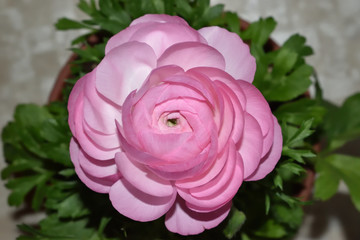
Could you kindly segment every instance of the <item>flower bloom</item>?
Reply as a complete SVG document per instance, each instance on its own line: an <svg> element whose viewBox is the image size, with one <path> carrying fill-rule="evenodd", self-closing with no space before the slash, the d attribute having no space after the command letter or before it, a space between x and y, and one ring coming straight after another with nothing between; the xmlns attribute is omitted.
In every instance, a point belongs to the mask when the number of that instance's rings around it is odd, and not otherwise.
<svg viewBox="0 0 360 240"><path fill-rule="evenodd" d="M166 15L146 15L133 21L129 27L112 37L107 44L104 58L96 68L78 81L71 93L68 106L70 126L73 136L70 146L71 158L78 176L92 191L107 193L115 209L122 214L137 221L151 221L165 215L165 225L169 230L183 235L196 234L216 226L228 215L232 200L243 181L253 181L265 177L275 166L280 157L282 148L282 137L279 125L262 94L252 84L256 67L255 60L250 54L248 46L235 34L218 27L206 27L197 31L193 29L180 17Z"/></svg>

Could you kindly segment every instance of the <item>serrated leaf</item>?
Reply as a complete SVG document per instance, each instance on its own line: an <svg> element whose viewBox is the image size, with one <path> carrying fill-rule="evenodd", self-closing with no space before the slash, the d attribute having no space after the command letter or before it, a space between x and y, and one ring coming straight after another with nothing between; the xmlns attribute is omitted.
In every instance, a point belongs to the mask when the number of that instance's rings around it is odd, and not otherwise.
<svg viewBox="0 0 360 240"><path fill-rule="evenodd" d="M291 136L287 140L284 144L284 145L289 146L293 146L300 142L301 142L306 138L311 135L314 131L310 129L312 125L313 120L311 119L308 120L303 122L298 130Z"/></svg>
<svg viewBox="0 0 360 240"><path fill-rule="evenodd" d="M327 150L331 151L336 149L342 146L347 142L356 138L360 136L360 93L357 93L346 100L343 105L339 108L327 105L328 112L324 118L324 127L327 139L329 143Z"/></svg>
<svg viewBox="0 0 360 240"><path fill-rule="evenodd" d="M36 175L21 177L14 179L9 180L9 181L6 185L6 187L12 190L12 191L8 198L9 205L19 206L19 205L23 203L25 196L36 186L47 180L50 176L46 174L44 175Z"/></svg>
<svg viewBox="0 0 360 240"><path fill-rule="evenodd" d="M83 216L89 214L89 209L86 208L80 196L80 194L76 193L71 195L59 204L58 209L58 216L62 218L78 218Z"/></svg>
<svg viewBox="0 0 360 240"><path fill-rule="evenodd" d="M323 121L323 118L326 112L326 109L318 104L316 101L310 99L304 98L298 100L294 102L286 103L280 106L273 114L281 121L285 121L292 124L300 125L304 121L313 118L313 126L316 126Z"/></svg>
<svg viewBox="0 0 360 240"><path fill-rule="evenodd" d="M359 189L360 177L360 158L345 155L337 154L333 154L316 162L316 168L319 172L320 176L319 177L323 176L320 181L316 180L315 196L324 199L331 197L334 193L334 191L338 184L339 179L342 179L348 187L350 194L352 200L356 208L360 211L360 193ZM324 185L326 184L325 180L329 180L330 187ZM330 180L330 175L336 179Z"/></svg>
<svg viewBox="0 0 360 240"><path fill-rule="evenodd" d="M246 217L244 213L240 211L235 208L234 207L231 211L231 215L227 224L223 231L224 234L227 239L232 239L235 235L241 228L245 222L246 221Z"/></svg>
<svg viewBox="0 0 360 240"><path fill-rule="evenodd" d="M58 21L55 25L55 27L59 30L79 29L88 29L95 30L94 28L88 25L78 21L73 20L66 18L62 18L58 20Z"/></svg>
<svg viewBox="0 0 360 240"><path fill-rule="evenodd" d="M293 99L305 93L308 89L311 84L310 76L312 75L313 69L312 67L306 64L303 64L296 69L290 74L286 76L283 76L277 79L272 79L272 83L268 89L261 90L268 101L288 101Z"/></svg>
<svg viewBox="0 0 360 240"><path fill-rule="evenodd" d="M281 190L283 190L283 182L282 178L279 174L277 175L276 175L274 179L274 183L275 187L277 187Z"/></svg>
<svg viewBox="0 0 360 240"><path fill-rule="evenodd" d="M315 155L311 150L301 149L293 149L286 146L284 146L282 151L282 155L285 156L287 156L293 159L299 163L305 164L304 158L311 158L316 157L316 153Z"/></svg>
<svg viewBox="0 0 360 240"><path fill-rule="evenodd" d="M268 40L271 33L272 33L276 26L276 21L272 18L268 18L264 19L261 19L256 22L250 24L248 28L240 34L243 40L247 40L251 41L252 44L256 44L262 47Z"/></svg>
<svg viewBox="0 0 360 240"><path fill-rule="evenodd" d="M279 78L287 74L294 66L296 62L298 57L297 53L287 48L280 48L282 49L278 50L276 55L274 59L274 64L273 68L272 73L271 72L273 78Z"/></svg>
<svg viewBox="0 0 360 240"><path fill-rule="evenodd" d="M285 236L287 232L285 228L281 225L277 223L272 219L271 219L267 221L266 222L261 228L254 232L256 236L268 238L281 238Z"/></svg>
<svg viewBox="0 0 360 240"><path fill-rule="evenodd" d="M293 229L298 229L302 223L303 213L301 206L297 205L292 206L294 207L290 207L286 205L281 205L277 204L279 205L275 205L272 207L272 211L276 220L282 223L287 225Z"/></svg>
<svg viewBox="0 0 360 240"><path fill-rule="evenodd" d="M285 171L290 172L296 175L300 175L301 173L305 173L306 171L303 167L298 164L290 162L287 162L282 164L278 167L283 171Z"/></svg>

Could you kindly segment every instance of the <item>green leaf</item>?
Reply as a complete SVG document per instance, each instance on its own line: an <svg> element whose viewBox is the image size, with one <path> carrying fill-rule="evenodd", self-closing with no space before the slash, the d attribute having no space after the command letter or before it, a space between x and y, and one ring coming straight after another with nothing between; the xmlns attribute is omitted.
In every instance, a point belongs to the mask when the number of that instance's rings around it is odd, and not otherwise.
<svg viewBox="0 0 360 240"><path fill-rule="evenodd" d="M343 105L339 108L330 105L326 105L329 112L324 116L324 127L327 139L329 143L327 149L332 151L342 146L347 142L356 138L360 136L360 93L357 93L346 100Z"/></svg>
<svg viewBox="0 0 360 240"><path fill-rule="evenodd" d="M290 172L296 175L300 175L301 173L305 173L306 171L303 167L298 164L290 162L285 162L279 166L279 170L282 171Z"/></svg>
<svg viewBox="0 0 360 240"><path fill-rule="evenodd" d="M90 210L85 207L83 202L80 196L80 194L76 193L71 195L59 204L58 212L58 216L62 218L76 218L81 217L90 213L89 211Z"/></svg>
<svg viewBox="0 0 360 240"><path fill-rule="evenodd" d="M9 205L19 206L19 205L23 203L25 197L33 188L39 184L43 184L50 176L47 174L43 175L36 175L21 177L13 179L10 180L6 185L6 187L12 190L11 194L10 194L8 199Z"/></svg>
<svg viewBox="0 0 360 240"><path fill-rule="evenodd" d="M304 121L300 126L300 127L290 138L286 139L285 145L289 146L293 146L301 142L306 138L311 135L314 131L310 129L312 125L313 120L311 119Z"/></svg>
<svg viewBox="0 0 360 240"><path fill-rule="evenodd" d="M277 205L273 205L272 210L275 219L281 223L284 224L288 225L290 228L294 229L298 229L302 223L303 216L304 214L302 209L301 206L297 205L290 207L286 205L282 205L278 204Z"/></svg>
<svg viewBox="0 0 360 240"><path fill-rule="evenodd" d="M240 211L235 208L232 208L231 213L231 215L227 224L223 231L224 234L226 238L231 239L234 237L237 232L239 232L239 231L245 222L246 221L246 217L244 213Z"/></svg>
<svg viewBox="0 0 360 240"><path fill-rule="evenodd" d="M271 238L281 238L285 236L287 232L285 228L280 224L277 223L273 220L271 219L267 221L266 222L265 224L261 226L261 228L254 232L255 235L260 237Z"/></svg>
<svg viewBox="0 0 360 240"><path fill-rule="evenodd" d="M337 188L340 178L344 181L348 188L350 193L351 198L356 208L360 211L360 193L359 189L360 177L360 158L344 155L338 154L334 154L324 158L317 161L316 168L319 173L319 177L316 181L315 190L315 196L321 199L327 199L333 195L335 190ZM330 179L330 174L333 178L335 179ZM326 186L328 184L331 186ZM326 181L330 181L327 183Z"/></svg>
<svg viewBox="0 0 360 240"><path fill-rule="evenodd" d="M88 25L81 22L76 21L66 18L62 18L58 20L58 21L55 25L55 27L59 30L79 29L89 29L94 30L94 28Z"/></svg>
<svg viewBox="0 0 360 240"><path fill-rule="evenodd" d="M276 22L273 18L269 17L271 18L261 19L258 21L250 24L250 25L246 30L242 32L240 36L241 36L243 40L247 40L251 41L252 44L256 44L260 46L264 46L264 45L268 40L271 33L272 33L276 26Z"/></svg>
<svg viewBox="0 0 360 240"><path fill-rule="evenodd" d="M268 101L288 101L293 99L305 93L311 84L310 76L311 76L313 72L313 68L307 64L303 64L287 76L283 76L276 79L272 79L272 82L270 86L266 91L265 88L262 92Z"/></svg>
<svg viewBox="0 0 360 240"><path fill-rule="evenodd" d="M318 124L322 123L325 113L326 113L326 109L318 104L315 100L307 99L308 98L303 98L294 102L286 103L280 106L273 114L281 121L285 121L292 124L299 125L303 122L309 119L313 118L313 126L317 126Z"/></svg>

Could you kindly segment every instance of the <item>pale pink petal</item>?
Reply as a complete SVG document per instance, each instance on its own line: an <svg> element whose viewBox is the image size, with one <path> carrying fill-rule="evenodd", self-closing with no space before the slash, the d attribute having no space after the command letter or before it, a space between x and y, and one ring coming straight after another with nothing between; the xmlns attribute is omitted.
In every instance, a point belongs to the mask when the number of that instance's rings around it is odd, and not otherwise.
<svg viewBox="0 0 360 240"><path fill-rule="evenodd" d="M238 83L238 80L236 80L230 75L224 71L220 69L209 67L199 67L189 70L192 72L196 72L201 73L205 75L212 81L218 81L222 82L230 88L236 95L236 96L242 107L242 109L245 109L246 105L246 99L245 95L243 91L240 87Z"/></svg>
<svg viewBox="0 0 360 240"><path fill-rule="evenodd" d="M77 111L80 111L78 104L78 103L83 101L84 94L83 92L85 83L89 77L88 75L85 75L77 81L77 82L73 88L69 96L68 105L68 107L67 105L69 117L68 115L68 122L70 129L74 136L75 134L76 136L76 123L77 121L76 116Z"/></svg>
<svg viewBox="0 0 360 240"><path fill-rule="evenodd" d="M109 135L116 133L115 118L117 121L121 121L121 108L105 98L98 93L96 89L95 82L95 78L97 69L96 69L87 75L90 77L88 77L83 90L84 92L84 119L90 128L100 132L104 134Z"/></svg>
<svg viewBox="0 0 360 240"><path fill-rule="evenodd" d="M127 158L126 154L122 152L116 154L115 160L119 170L123 177L132 185L139 190L147 194L158 197L165 197L173 195L175 190L170 181L160 178L148 170L144 165L134 162Z"/></svg>
<svg viewBox="0 0 360 240"><path fill-rule="evenodd" d="M209 211L213 211L220 208L234 197L237 192L243 181L243 176L244 168L242 160L240 155L235 150L235 148L230 149L229 157L228 161L225 166L219 174L219 175L209 182L195 189L182 189L178 188L178 194L186 201L186 205L191 209L195 211L204 212Z"/></svg>
<svg viewBox="0 0 360 240"><path fill-rule="evenodd" d="M259 166L256 171L245 179L247 181L255 181L263 178L274 169L281 156L282 148L282 136L281 129L275 117L273 117L274 119L274 139L273 144L270 150L267 155L262 158L260 163Z"/></svg>
<svg viewBox="0 0 360 240"><path fill-rule="evenodd" d="M263 138L260 127L257 121L249 114L245 112L245 122L243 136L242 140L240 141L239 152L243 160L244 166L244 178L246 178L252 174L256 170L261 159L261 155L263 147Z"/></svg>
<svg viewBox="0 0 360 240"><path fill-rule="evenodd" d="M96 74L96 88L103 96L120 106L122 105L126 97L134 90L140 88L147 78L149 74L156 66L156 57L154 51L147 44L136 42L128 42L111 50L104 58L97 67Z"/></svg>
<svg viewBox="0 0 360 240"><path fill-rule="evenodd" d="M166 213L165 224L168 230L182 235L193 235L198 234L202 232L206 229L210 229L215 227L221 223L227 216L230 210L232 204L230 200L226 205L215 211L206 213L195 212L190 210L185 204L183 199L177 198L176 202L167 214Z"/></svg>
<svg viewBox="0 0 360 240"><path fill-rule="evenodd" d="M97 131L93 129L85 122L84 121L83 128L84 130L86 135L98 146L99 146L104 149L109 149L107 150L118 148L120 147L120 143L119 138L116 132L112 134L105 134L101 132Z"/></svg>
<svg viewBox="0 0 360 240"><path fill-rule="evenodd" d="M256 69L256 62L254 57L250 53L249 47L245 44L237 34L230 32L226 29L214 26L215 27L206 27L199 30L199 32L207 41L209 45L217 49L224 57L226 66L225 71L231 75L236 79L244 80L251 83L253 81Z"/></svg>
<svg viewBox="0 0 360 240"><path fill-rule="evenodd" d="M158 14L148 14L136 19L131 23L129 27L123 30L116 34L108 40L105 50L106 54L112 50L112 49L130 41L134 41L135 40L130 40L136 32L140 32L145 31L150 27L154 26L154 25L158 26L161 24L170 24L179 26L183 26L192 29L188 25L186 21L179 17L175 16L171 16L163 14L164 15ZM197 33L195 34L202 38L200 34ZM196 30L191 30L194 31Z"/></svg>
<svg viewBox="0 0 360 240"><path fill-rule="evenodd" d="M94 158L99 160L103 160L114 159L115 153L119 151L119 147L110 149L104 148L95 143L85 132L84 128L83 111L83 99L79 98L75 108L73 112L72 120L74 123L75 132L73 132L73 135L76 139L80 145L83 150L90 156Z"/></svg>
<svg viewBox="0 0 360 240"><path fill-rule="evenodd" d="M80 179L87 187L96 192L103 193L108 193L110 190L110 188L113 184L115 182L120 178L120 174L116 173L112 175L102 178L95 177L86 173L80 165L79 160L79 156L80 150L79 146L74 139L73 137L70 143L70 156L75 168L75 170L77 174Z"/></svg>
<svg viewBox="0 0 360 240"><path fill-rule="evenodd" d="M191 195L197 198L201 198L208 197L217 193L222 192L221 195L223 195L227 187L229 187L229 179L232 179L235 174L234 172L237 161L237 156L238 154L235 149L234 143L229 143L229 152L227 161L224 167L218 175L210 181L200 186L194 188L188 189ZM240 179L240 183L241 185L241 180L243 176L242 172L241 174L234 177ZM230 185L235 183L237 181L230 181ZM240 186L239 184L237 188Z"/></svg>
<svg viewBox="0 0 360 240"><path fill-rule="evenodd" d="M271 110L268 103L265 99L261 93L256 87L249 83L244 81L238 81L238 83L241 87L246 96L247 101L246 106L246 112L253 116L259 124L261 128L264 139L263 149L261 158L268 152L272 144L273 136L274 132L273 114L272 116Z"/></svg>
<svg viewBox="0 0 360 240"><path fill-rule="evenodd" d="M134 41L143 42L149 45L154 51L157 57L160 57L165 50L171 46L177 43L186 42L201 42L206 43L202 36L195 30L186 25L182 24L174 23L154 23L144 28L142 28L138 31L134 32L129 41Z"/></svg>
<svg viewBox="0 0 360 240"><path fill-rule="evenodd" d="M172 45L166 50L158 60L158 66L172 65L176 65L184 69L185 71L194 67L207 66L221 69L225 69L225 61L223 56L214 48L205 44L197 42L185 42Z"/></svg>
<svg viewBox="0 0 360 240"><path fill-rule="evenodd" d="M89 156L81 150L80 151L78 155L78 160L79 164L84 172L96 178L104 178L118 174L118 170L115 163L114 159L108 160L98 160L93 158Z"/></svg>
<svg viewBox="0 0 360 240"><path fill-rule="evenodd" d="M145 222L154 220L159 218L167 212L171 207L173 205L177 195L175 190L173 195L165 197L158 197L147 194L137 189L124 179L120 179L113 185L111 187L109 194L110 199L115 209L120 213L125 216L137 221Z"/></svg>
<svg viewBox="0 0 360 240"><path fill-rule="evenodd" d="M218 175L223 168L228 158L229 153L229 149L227 146L218 156L216 160L211 167L209 167L208 171L205 172L201 174L199 174L191 178L188 178L183 180L179 180L175 182L175 185L180 188L190 189L196 187L200 186L209 182Z"/></svg>
<svg viewBox="0 0 360 240"><path fill-rule="evenodd" d="M152 23L156 22L161 23L176 23L182 25L188 26L188 24L184 19L177 16L173 16L165 14L147 14L134 20L130 25L131 26L138 25L136 24L143 23L148 23L148 22Z"/></svg>

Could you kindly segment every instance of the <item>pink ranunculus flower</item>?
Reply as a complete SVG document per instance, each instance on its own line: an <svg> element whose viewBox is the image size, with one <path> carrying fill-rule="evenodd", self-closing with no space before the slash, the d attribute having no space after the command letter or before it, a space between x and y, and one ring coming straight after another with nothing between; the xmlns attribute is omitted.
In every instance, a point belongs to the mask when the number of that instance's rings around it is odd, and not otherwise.
<svg viewBox="0 0 360 240"><path fill-rule="evenodd" d="M282 137L279 125L262 94L252 84L256 67L255 60L250 54L248 46L235 34L218 27L205 27L196 32L182 18L165 15L146 15L133 21L129 27L112 37L107 44L104 59L96 68L78 81L71 93L68 106L70 127L74 137L70 145L70 154L79 178L92 190L108 194L115 209L122 214L137 221L151 221L165 215L165 225L170 231L185 235L196 234L216 226L228 215L233 198L244 180L251 181L264 178L274 168L280 157L282 148Z"/></svg>

